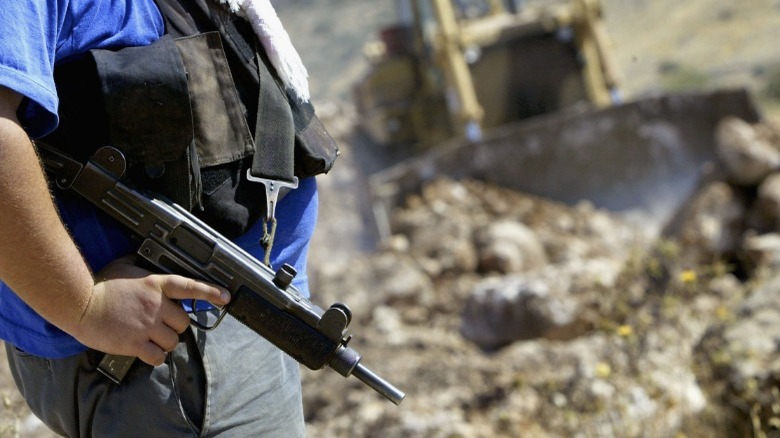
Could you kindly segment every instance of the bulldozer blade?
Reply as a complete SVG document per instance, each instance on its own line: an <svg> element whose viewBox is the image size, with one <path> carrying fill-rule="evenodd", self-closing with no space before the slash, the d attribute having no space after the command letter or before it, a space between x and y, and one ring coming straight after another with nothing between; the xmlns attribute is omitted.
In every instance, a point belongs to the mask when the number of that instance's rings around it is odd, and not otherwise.
<svg viewBox="0 0 780 438"><path fill-rule="evenodd" d="M454 179L471 178L570 204L588 200L596 207L618 212L634 212L653 219L660 228L693 192L703 175L708 163L715 163L715 126L725 116L736 116L754 124L760 117L747 91L738 89L696 93L672 94L646 98L603 109L575 108L491 129L479 142L456 139L374 175L371 184L380 235L389 234L384 216L407 195L420 189L423 184L439 176L446 176Z"/></svg>

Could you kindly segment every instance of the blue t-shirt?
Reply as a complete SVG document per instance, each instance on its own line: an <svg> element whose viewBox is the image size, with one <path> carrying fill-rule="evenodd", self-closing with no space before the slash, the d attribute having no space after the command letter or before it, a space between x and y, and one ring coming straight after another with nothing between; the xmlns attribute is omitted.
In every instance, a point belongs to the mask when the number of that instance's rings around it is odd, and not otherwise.
<svg viewBox="0 0 780 438"><path fill-rule="evenodd" d="M0 14L0 85L14 90L24 96L19 112L20 120L30 136L36 139L56 129L58 100L53 77L54 63L94 48L117 48L151 44L164 33L164 22L153 0L14 0L4 2ZM294 283L307 297L306 257L317 214L316 181L309 177L280 202L276 210L278 224L271 259L273 267L289 262L299 273ZM61 216L88 263L95 272L117 257L136 252L136 246L125 229L84 200L65 194L57 200ZM67 357L84 351L86 347L39 316L22 301L4 283L0 282L0 338L32 354L52 358ZM259 259L264 255L260 242L262 224L256 224L247 233L234 241Z"/></svg>

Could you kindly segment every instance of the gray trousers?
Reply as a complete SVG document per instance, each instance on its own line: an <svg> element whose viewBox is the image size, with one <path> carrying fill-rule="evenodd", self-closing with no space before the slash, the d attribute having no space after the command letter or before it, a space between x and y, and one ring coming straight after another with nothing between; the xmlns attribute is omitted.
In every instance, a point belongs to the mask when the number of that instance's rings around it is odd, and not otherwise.
<svg viewBox="0 0 780 438"><path fill-rule="evenodd" d="M33 412L56 433L70 437L283 437L301 437L305 434L298 363L228 315L215 330L208 332L189 330L183 334L177 347L162 366L153 367L137 361L122 383L117 385L95 370L103 354L92 350L70 358L53 360L30 355L7 345L9 365L17 385Z"/></svg>

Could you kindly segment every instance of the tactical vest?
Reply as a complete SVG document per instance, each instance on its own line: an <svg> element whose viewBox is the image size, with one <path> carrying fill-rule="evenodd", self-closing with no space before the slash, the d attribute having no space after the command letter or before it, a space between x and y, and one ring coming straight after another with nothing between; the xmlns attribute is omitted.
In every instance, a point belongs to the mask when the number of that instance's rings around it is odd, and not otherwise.
<svg viewBox="0 0 780 438"><path fill-rule="evenodd" d="M239 236L266 213L266 187L247 179L247 175L288 183L295 178L305 178L329 171L338 154L337 146L318 119L311 104L299 101L284 89L249 23L213 0L155 0L165 19L166 35L150 46L125 48L117 50L94 49L79 58L57 64L54 74L60 100L58 129L40 141L56 147L84 162L101 146L111 145L122 151L128 161L128 176L133 183L159 193L186 208L228 237Z"/></svg>

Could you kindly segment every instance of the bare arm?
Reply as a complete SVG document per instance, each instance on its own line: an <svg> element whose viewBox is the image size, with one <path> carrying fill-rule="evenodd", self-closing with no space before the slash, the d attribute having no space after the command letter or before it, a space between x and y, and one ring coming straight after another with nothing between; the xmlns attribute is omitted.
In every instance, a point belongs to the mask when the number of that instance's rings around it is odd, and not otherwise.
<svg viewBox="0 0 780 438"><path fill-rule="evenodd" d="M212 286L173 275L154 275L133 266L127 261L118 261L99 273L97 282L58 216L35 150L15 116L21 97L13 91L0 87L0 278L44 318L88 346L105 352L139 357L145 362L156 365L164 361L165 351L171 351L178 341L178 334L185 330L189 322L187 315L173 299L197 298L223 305L227 300L224 291Z"/></svg>

